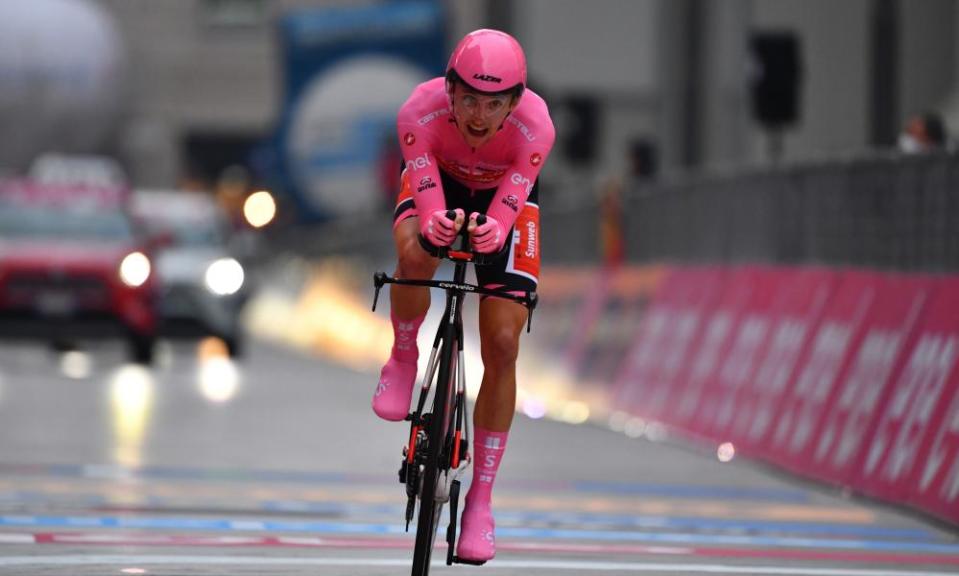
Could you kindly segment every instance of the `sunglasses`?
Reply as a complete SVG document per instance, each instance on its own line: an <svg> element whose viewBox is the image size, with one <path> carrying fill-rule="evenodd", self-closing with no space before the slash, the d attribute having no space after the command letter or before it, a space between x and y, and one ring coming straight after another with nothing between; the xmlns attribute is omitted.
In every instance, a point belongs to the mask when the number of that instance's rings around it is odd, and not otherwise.
<svg viewBox="0 0 959 576"><path fill-rule="evenodd" d="M508 108L512 97L508 95L490 96L480 96L469 93L461 93L453 97L454 104L469 115L479 114L482 118L490 118Z"/></svg>

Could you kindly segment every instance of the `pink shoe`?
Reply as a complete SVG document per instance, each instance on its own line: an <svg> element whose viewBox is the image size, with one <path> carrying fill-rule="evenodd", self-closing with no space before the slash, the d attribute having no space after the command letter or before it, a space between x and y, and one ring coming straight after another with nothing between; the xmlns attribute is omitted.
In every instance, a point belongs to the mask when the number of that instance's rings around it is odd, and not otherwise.
<svg viewBox="0 0 959 576"><path fill-rule="evenodd" d="M489 504L479 504L473 507L467 498L461 520L461 531L457 547L457 557L474 561L487 561L495 557L495 541L494 532L495 524Z"/></svg>
<svg viewBox="0 0 959 576"><path fill-rule="evenodd" d="M411 363L403 362L392 356L382 369L379 381L372 400L373 411L381 418L390 421L403 421L409 413L413 387L417 372L417 366L416 362Z"/></svg>

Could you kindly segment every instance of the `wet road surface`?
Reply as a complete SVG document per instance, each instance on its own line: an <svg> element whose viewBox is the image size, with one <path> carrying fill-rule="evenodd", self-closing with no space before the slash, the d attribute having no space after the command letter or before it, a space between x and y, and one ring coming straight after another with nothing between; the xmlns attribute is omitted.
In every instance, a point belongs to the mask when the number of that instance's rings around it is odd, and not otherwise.
<svg viewBox="0 0 959 576"><path fill-rule="evenodd" d="M0 573L24 575L193 574L408 574L413 538L403 528L404 492L395 479L407 427L378 421L368 408L375 373L347 369L309 355L251 341L249 356L237 364L192 344L167 345L154 368L125 364L122 347L103 344L85 352L57 353L38 346L4 343L0 349ZM435 566L435 574L753 574L878 576L959 574L959 543L956 534L895 509L848 498L819 486L795 482L765 467L738 459L722 464L709 449L627 436L595 424L572 425L517 416L494 496L498 557L482 568Z"/></svg>

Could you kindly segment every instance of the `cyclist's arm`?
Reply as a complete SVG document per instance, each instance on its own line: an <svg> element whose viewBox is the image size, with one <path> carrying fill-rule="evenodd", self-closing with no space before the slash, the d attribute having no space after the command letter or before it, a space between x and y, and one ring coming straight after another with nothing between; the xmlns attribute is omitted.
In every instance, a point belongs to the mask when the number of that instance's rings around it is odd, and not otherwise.
<svg viewBox="0 0 959 576"><path fill-rule="evenodd" d="M518 151L514 163L506 172L493 198L487 211L487 215L500 223L504 232L509 231L523 208L549 153L549 147L538 147L524 146Z"/></svg>
<svg viewBox="0 0 959 576"><path fill-rule="evenodd" d="M523 208L555 141L555 130L545 102L535 93L524 94L524 99L509 122L514 126L516 131L516 146L511 167L507 171L495 194L486 215L500 223L502 232L507 233L512 227Z"/></svg>
<svg viewBox="0 0 959 576"><path fill-rule="evenodd" d="M431 140L428 133L414 123L401 122L397 123L397 130L400 146L406 167L406 171L413 193L413 200L420 218L420 225L422 229L425 225L429 215L437 211L445 210L445 199L440 176L439 168L435 157L432 152Z"/></svg>

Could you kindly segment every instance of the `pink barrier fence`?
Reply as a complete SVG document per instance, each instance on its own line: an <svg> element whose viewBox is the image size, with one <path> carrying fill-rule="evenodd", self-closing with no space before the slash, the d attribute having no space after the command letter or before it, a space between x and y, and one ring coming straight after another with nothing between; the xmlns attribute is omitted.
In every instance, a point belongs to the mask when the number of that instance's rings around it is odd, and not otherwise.
<svg viewBox="0 0 959 576"><path fill-rule="evenodd" d="M929 395L922 398L919 405L920 421L928 414L929 421L918 447L915 463L905 484L905 494L909 502L932 513L954 520L959 519L959 370L956 365L959 352L959 278L940 283L936 300L931 306L924 336L929 336L925 341L933 343L927 349L934 347L926 361L932 363L933 381ZM934 396L940 401L933 401Z"/></svg>
<svg viewBox="0 0 959 576"><path fill-rule="evenodd" d="M658 421L691 436L716 442L732 441L740 454L767 460L795 473L844 486L881 499L917 507L949 521L959 522L959 277L937 277L816 268L744 267L669 267L641 320L635 339L622 358L611 392L616 407L640 417Z"/></svg>
<svg viewBox="0 0 959 576"><path fill-rule="evenodd" d="M943 425L947 407L954 393L959 375L956 368L959 357L959 279L937 281L933 294L918 324L915 337L909 353L894 379L883 410L860 461L854 483L868 493L894 501L915 501L916 477L929 472L929 448ZM933 508L932 513L942 512Z"/></svg>
<svg viewBox="0 0 959 576"><path fill-rule="evenodd" d="M866 331L867 320L876 302L880 279L879 275L860 272L837 273L837 287L823 313L822 319L810 339L809 348L805 357L799 361L793 382L783 394L776 425L764 448L764 456L774 462L797 472L813 469L812 448L820 435L825 413L837 400L838 383L852 356L849 352L859 349Z"/></svg>
<svg viewBox="0 0 959 576"><path fill-rule="evenodd" d="M883 278L876 281L875 300L871 306L859 345L847 351L846 367L838 377L834 392L825 405L824 416L820 422L819 433L812 441L809 450L799 456L799 461L808 463L808 473L819 478L848 485L852 483L856 464L860 454L864 452L872 425L885 403L886 390L895 371L905 356L922 310L929 296L932 286L929 281L901 278Z"/></svg>
<svg viewBox="0 0 959 576"><path fill-rule="evenodd" d="M710 269L673 269L660 284L640 322L639 331L632 347L628 349L613 385L613 396L616 405L649 418L663 417L668 395L677 382L678 373L682 368L688 352L694 344L706 311L721 287L722 272L718 268Z"/></svg>
<svg viewBox="0 0 959 576"><path fill-rule="evenodd" d="M764 454L774 423L778 420L781 401L788 392L801 357L812 340L810 336L816 328L835 283L835 274L823 270L808 269L789 272L780 279L769 316L770 328L761 354L756 360L756 367L740 389L728 398L725 406L732 417L725 418L729 423L723 430L725 437L733 441L740 450L758 455Z"/></svg>
<svg viewBox="0 0 959 576"><path fill-rule="evenodd" d="M763 328L754 311L763 308L768 302L773 291L771 283L775 278L773 274L756 269L743 269L736 273L728 272L719 290L721 295L715 308L709 313L697 343L689 353L686 372L677 383L672 399L672 408L664 421L701 435L708 435L714 416L716 399L720 396L720 374L728 380L736 376L732 369L745 363L742 340L747 340L749 334ZM747 333L741 338L736 338L739 332Z"/></svg>

